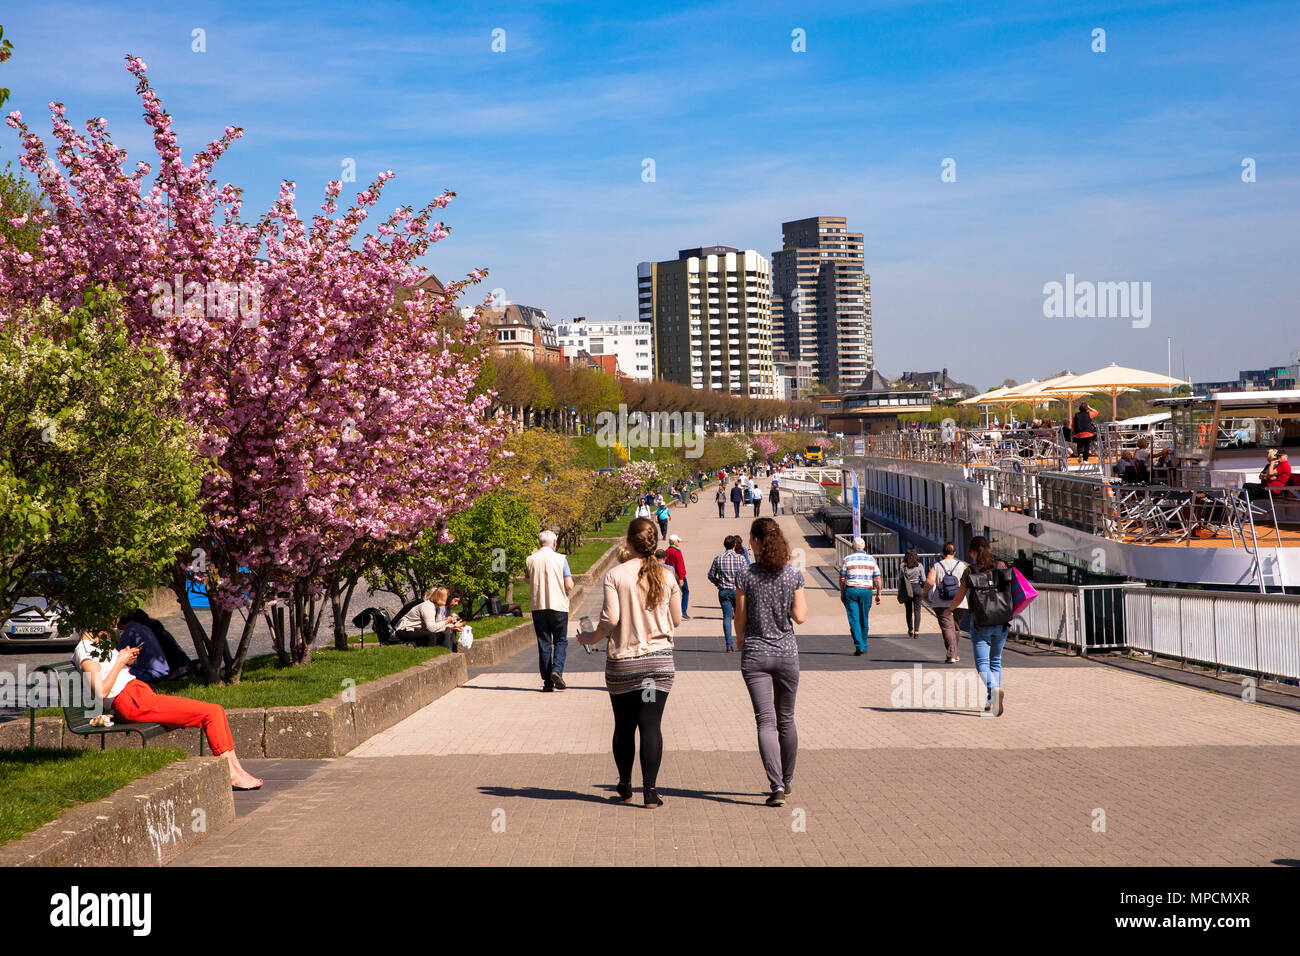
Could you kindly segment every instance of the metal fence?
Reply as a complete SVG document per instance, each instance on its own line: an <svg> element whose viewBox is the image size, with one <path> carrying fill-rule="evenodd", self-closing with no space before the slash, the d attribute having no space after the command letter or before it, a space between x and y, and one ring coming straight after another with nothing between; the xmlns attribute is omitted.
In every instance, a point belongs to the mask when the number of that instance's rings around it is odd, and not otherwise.
<svg viewBox="0 0 1300 956"><path fill-rule="evenodd" d="M900 553L881 553L873 548L885 543L896 541L896 536L891 534L870 534L862 536L866 542L866 550L875 558L880 571L883 589L897 589L899 582L899 575L904 556ZM844 535L835 535L837 565L847 555L853 552L852 537ZM926 575L940 557L939 553L919 553L918 557Z"/></svg>

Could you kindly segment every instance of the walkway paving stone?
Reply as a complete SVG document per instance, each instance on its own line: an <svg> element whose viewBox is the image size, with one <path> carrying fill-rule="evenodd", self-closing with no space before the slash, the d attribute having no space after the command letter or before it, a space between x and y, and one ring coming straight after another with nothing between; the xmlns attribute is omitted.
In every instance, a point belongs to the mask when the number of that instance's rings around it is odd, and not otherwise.
<svg viewBox="0 0 1300 956"><path fill-rule="evenodd" d="M678 676L665 713L665 756L659 783L667 804L656 811L609 802L615 777L609 744L612 722L602 676L603 658L570 645L567 692L542 694L531 650L499 665L341 758L313 768L180 858L178 865L447 865L858 865L1118 865L1262 865L1300 857L1300 715L1054 654L1012 647L1006 657L1007 714L983 718L975 701L954 699L957 691L971 688L968 644L961 664L944 667L933 620L921 640L906 639L899 606L889 594L872 616L872 652L867 658L852 657L836 594L819 571L832 560L796 518L780 519L808 556L811 616L800 632L802 677L796 713L801 745L791 800L784 809L767 808L752 716L736 656L723 654L712 589L703 578L713 548L704 540L686 542L693 615L678 637ZM911 699L919 663L921 688L928 678L948 687L948 699ZM723 535L749 524L712 518Z"/></svg>

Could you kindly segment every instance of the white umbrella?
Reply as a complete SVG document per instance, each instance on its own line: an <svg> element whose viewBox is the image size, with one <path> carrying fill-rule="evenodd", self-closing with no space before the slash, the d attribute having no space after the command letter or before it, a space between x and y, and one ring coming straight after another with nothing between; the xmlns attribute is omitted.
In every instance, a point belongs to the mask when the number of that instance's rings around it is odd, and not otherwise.
<svg viewBox="0 0 1300 956"><path fill-rule="evenodd" d="M1073 377L1047 391L1058 396L1082 396L1101 392L1110 394L1112 398L1112 419L1117 418L1117 396L1119 392L1142 388L1172 388L1189 383L1169 376L1121 366L1113 363L1109 366Z"/></svg>

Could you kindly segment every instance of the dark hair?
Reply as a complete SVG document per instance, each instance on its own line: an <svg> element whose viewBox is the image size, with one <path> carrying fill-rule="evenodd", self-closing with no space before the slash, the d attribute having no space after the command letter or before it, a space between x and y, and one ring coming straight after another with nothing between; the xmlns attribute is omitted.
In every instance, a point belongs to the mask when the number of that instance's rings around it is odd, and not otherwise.
<svg viewBox="0 0 1300 956"><path fill-rule="evenodd" d="M662 561L666 556L666 550L662 549L657 549L654 553L655 558Z"/></svg>
<svg viewBox="0 0 1300 956"><path fill-rule="evenodd" d="M942 548L942 552L945 557L955 555L956 551L955 544L951 541L944 541Z"/></svg>
<svg viewBox="0 0 1300 956"><path fill-rule="evenodd" d="M904 566L909 568L916 567L919 563L919 558L915 548L908 548L903 557Z"/></svg>
<svg viewBox="0 0 1300 956"><path fill-rule="evenodd" d="M723 542L724 551L733 551L740 540L738 535L727 535Z"/></svg>
<svg viewBox="0 0 1300 956"><path fill-rule="evenodd" d="M773 518L766 517L755 520L751 525L750 536L754 543L754 556L757 563L767 570L774 571L781 570L791 559L791 549L778 524Z"/></svg>
<svg viewBox="0 0 1300 956"><path fill-rule="evenodd" d="M632 557L640 558L641 566L638 575L638 584L644 588L646 593L646 605L647 609L656 607L666 599L666 589L663 572L664 568L655 555L656 547L659 541L657 524L647 518L636 518L629 524L626 540L626 546Z"/></svg>
<svg viewBox="0 0 1300 956"><path fill-rule="evenodd" d="M987 539L982 536L974 536L971 541L969 551L973 563L979 571L989 571L995 566L996 560Z"/></svg>

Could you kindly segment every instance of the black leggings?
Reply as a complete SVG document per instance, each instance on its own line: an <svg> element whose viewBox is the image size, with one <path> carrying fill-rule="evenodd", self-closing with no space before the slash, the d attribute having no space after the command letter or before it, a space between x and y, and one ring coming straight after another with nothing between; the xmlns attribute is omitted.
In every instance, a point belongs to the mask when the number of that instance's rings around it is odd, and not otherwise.
<svg viewBox="0 0 1300 956"><path fill-rule="evenodd" d="M668 693L656 690L648 694L652 699L647 701L640 690L610 695L615 721L613 737L613 753L621 783L630 783L636 746L636 732L640 729L640 759L644 788L654 788L663 753L661 722Z"/></svg>

